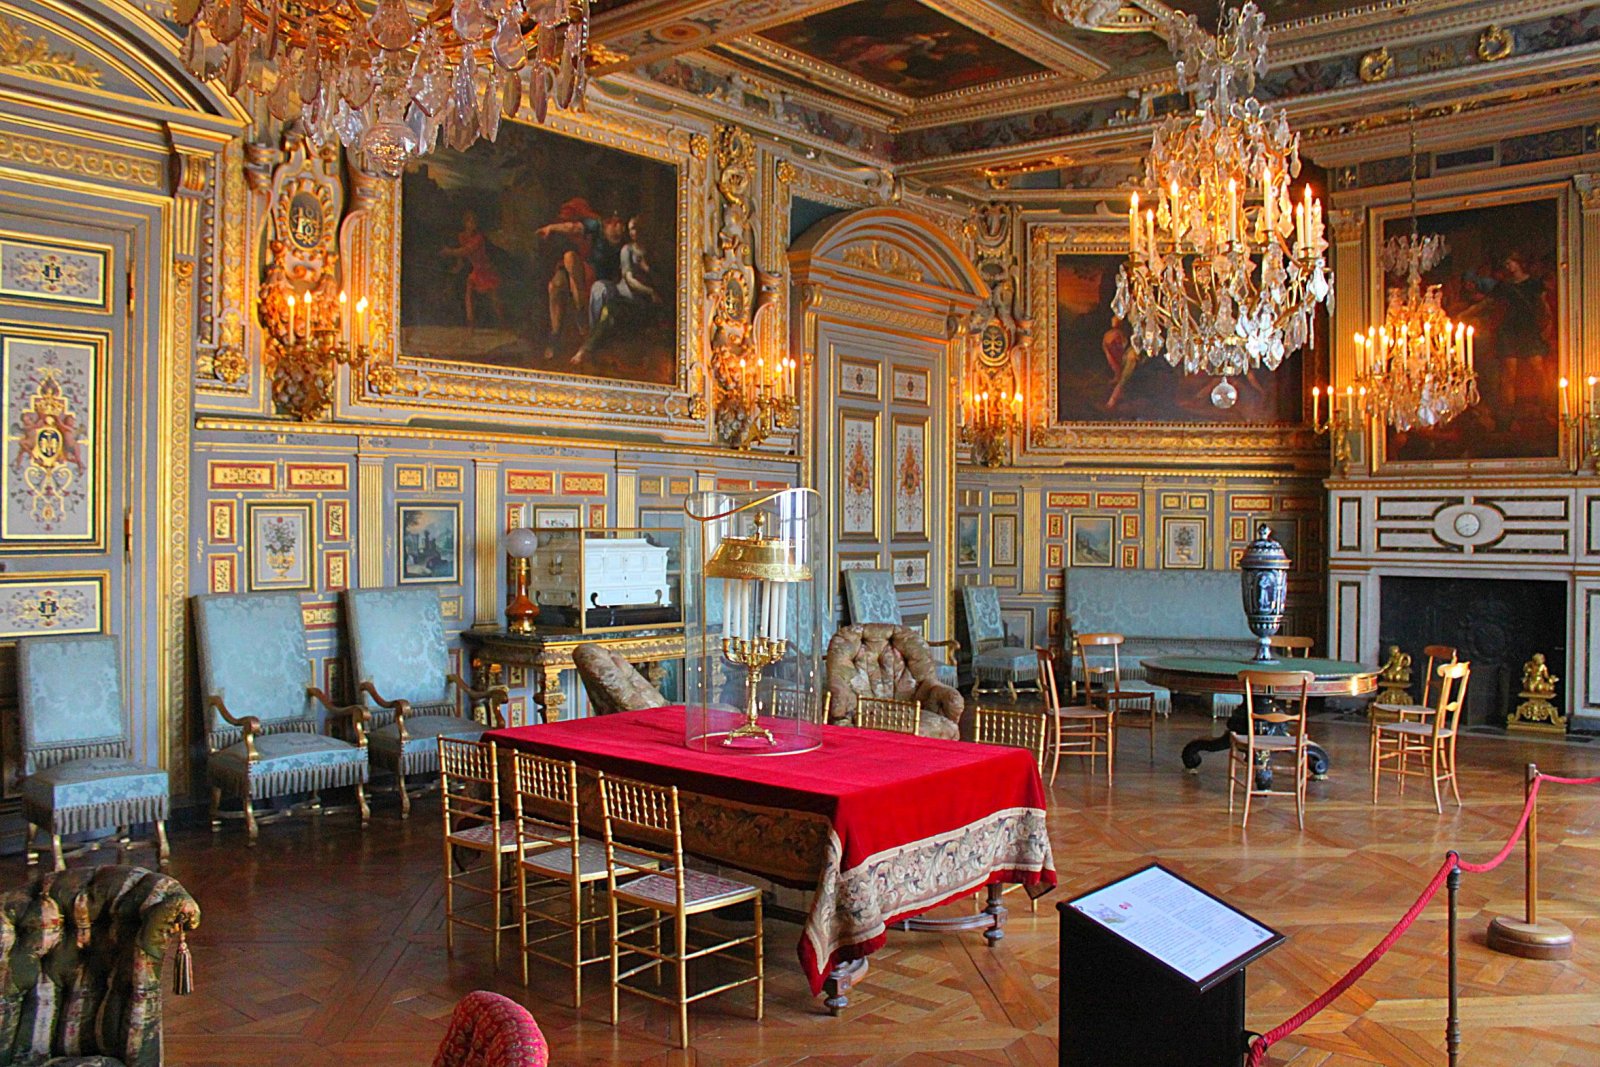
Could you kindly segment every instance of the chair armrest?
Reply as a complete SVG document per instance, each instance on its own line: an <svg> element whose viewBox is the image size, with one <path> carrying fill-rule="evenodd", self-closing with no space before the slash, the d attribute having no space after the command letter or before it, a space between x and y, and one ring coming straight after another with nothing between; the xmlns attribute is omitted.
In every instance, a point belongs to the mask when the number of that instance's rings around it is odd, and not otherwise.
<svg viewBox="0 0 1600 1067"><path fill-rule="evenodd" d="M930 649L948 649L949 664L955 664L959 662L959 653L962 646L957 639L947 639L939 641L925 641L926 646Z"/></svg>
<svg viewBox="0 0 1600 1067"><path fill-rule="evenodd" d="M408 735L404 725L405 716L409 714L411 709L409 702L403 698L392 701L383 699L369 678L359 682L358 693L368 695L381 708L394 711L399 743L403 746L408 739Z"/></svg>
<svg viewBox="0 0 1600 1067"><path fill-rule="evenodd" d="M370 712L363 705L357 704L340 706L335 704L327 693L319 687L307 686L307 695L317 700L327 712L330 722L335 719L347 718L351 719L355 739L353 743L358 747L365 748L367 744L364 727L370 719Z"/></svg>
<svg viewBox="0 0 1600 1067"><path fill-rule="evenodd" d="M206 706L217 711L224 721L241 729L246 749L247 764L253 764L259 761L260 756L253 739L264 731L259 718L250 715L236 717L228 711L222 697L216 693L207 697Z"/></svg>
<svg viewBox="0 0 1600 1067"><path fill-rule="evenodd" d="M449 673L446 680L455 686L475 704L482 703L486 710L486 724L496 728L502 728L506 725L501 707L509 702L509 688L502 685L494 685L481 690L477 690L468 685L462 677L455 673Z"/></svg>

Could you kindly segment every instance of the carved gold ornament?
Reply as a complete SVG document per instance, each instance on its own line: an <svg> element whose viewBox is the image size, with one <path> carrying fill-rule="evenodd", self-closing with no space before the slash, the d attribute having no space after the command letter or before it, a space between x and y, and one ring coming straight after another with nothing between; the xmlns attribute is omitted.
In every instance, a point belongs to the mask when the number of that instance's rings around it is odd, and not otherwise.
<svg viewBox="0 0 1600 1067"><path fill-rule="evenodd" d="M99 69L78 59L74 52L52 50L43 37L29 37L17 23L0 16L0 70L9 69L52 80L93 88L100 87L102 74Z"/></svg>
<svg viewBox="0 0 1600 1067"><path fill-rule="evenodd" d="M1509 57L1514 52L1514 38L1508 30L1496 24L1491 24L1479 34L1475 51L1479 59L1485 62L1495 62Z"/></svg>
<svg viewBox="0 0 1600 1067"><path fill-rule="evenodd" d="M845 263L863 270L886 275L919 284L925 280L923 272L908 255L896 247L875 241L853 246L846 250L842 257Z"/></svg>
<svg viewBox="0 0 1600 1067"><path fill-rule="evenodd" d="M230 345L218 349L213 355L211 361L212 372L216 379L228 384L235 384L243 379L249 368L248 360L238 347Z"/></svg>
<svg viewBox="0 0 1600 1067"><path fill-rule="evenodd" d="M1388 79L1394 71L1394 60L1386 46L1364 54L1360 60L1358 72L1360 80L1364 83L1377 83Z"/></svg>

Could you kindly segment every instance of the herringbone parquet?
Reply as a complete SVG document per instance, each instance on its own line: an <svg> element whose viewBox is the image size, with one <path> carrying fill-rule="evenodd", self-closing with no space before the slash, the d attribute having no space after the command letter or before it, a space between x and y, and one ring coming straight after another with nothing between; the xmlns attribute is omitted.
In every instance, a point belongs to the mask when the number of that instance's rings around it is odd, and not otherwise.
<svg viewBox="0 0 1600 1067"><path fill-rule="evenodd" d="M621 1027L606 1025L603 974L594 972L581 1019L572 1013L565 973L539 966L529 990L518 984L513 951L495 974L485 936L467 931L448 960L443 945L437 799L421 804L408 824L398 820L393 799L380 794L371 829L361 835L349 815L266 826L258 849L246 850L236 825L216 837L198 827L175 834L173 870L203 905L204 923L194 938L196 994L167 1000L167 1062L186 1067L397 1067L429 1064L455 999L473 988L491 988L528 1003L551 1042L554 1062L640 1065L1051 1064L1057 1057L1057 921L1053 903L1156 858L1288 934L1288 942L1250 970L1249 1024L1264 1031L1303 1006L1376 943L1421 890L1448 847L1482 860L1497 850L1520 812L1523 763L1531 758L1552 774L1600 774L1600 750L1467 738L1461 748L1463 808L1437 815L1422 791L1409 789L1403 806L1369 804L1365 726L1319 718L1311 732L1336 758L1330 781L1311 784L1306 831L1296 831L1292 800L1263 802L1245 834L1226 815L1225 757L1211 754L1197 776L1183 773L1176 756L1183 742L1212 730L1207 719L1180 713L1158 727L1158 761L1148 765L1138 736L1124 742L1114 790L1076 766L1064 770L1053 793L1052 832L1063 887L1032 914L1016 893L1005 939L991 951L977 935L893 934L842 1018L830 1018L808 991L792 958L797 928L771 921L766 1021L751 1020L747 993L696 1004L689 1052L672 1047L667 1008L625 999ZM1464 1064L1595 1065L1600 1059L1600 791L1551 787L1542 804L1544 911L1575 929L1579 947L1571 962L1529 962L1490 953L1482 942L1489 917L1521 908L1521 854L1491 875L1465 875L1462 894ZM1444 909L1441 901L1359 985L1272 1054L1272 1063L1309 1067L1443 1064ZM4 881L22 881L20 860Z"/></svg>

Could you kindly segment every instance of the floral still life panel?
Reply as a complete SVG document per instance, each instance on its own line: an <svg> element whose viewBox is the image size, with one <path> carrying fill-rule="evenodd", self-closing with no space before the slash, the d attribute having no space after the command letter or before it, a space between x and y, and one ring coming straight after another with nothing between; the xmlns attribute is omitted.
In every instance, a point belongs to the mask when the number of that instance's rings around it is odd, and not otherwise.
<svg viewBox="0 0 1600 1067"><path fill-rule="evenodd" d="M313 576L311 536L312 505L308 503L287 504L248 503L247 508L247 526L249 533L249 585L252 590L292 590L313 588Z"/></svg>
<svg viewBox="0 0 1600 1067"><path fill-rule="evenodd" d="M401 347L406 356L669 385L677 380L677 169L673 165L509 122L494 143L481 141L464 153L444 148L413 165L403 178L400 303Z"/></svg>

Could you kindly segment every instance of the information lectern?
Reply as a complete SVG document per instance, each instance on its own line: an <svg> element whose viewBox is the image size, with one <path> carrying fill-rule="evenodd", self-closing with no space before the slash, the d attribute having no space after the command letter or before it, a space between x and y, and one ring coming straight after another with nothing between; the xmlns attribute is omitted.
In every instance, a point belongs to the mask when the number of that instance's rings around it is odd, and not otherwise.
<svg viewBox="0 0 1600 1067"><path fill-rule="evenodd" d="M1245 967L1284 940L1279 934L1156 863L1058 906L1061 917L1060 1062L1065 1067L1237 1067L1245 1058Z"/></svg>

